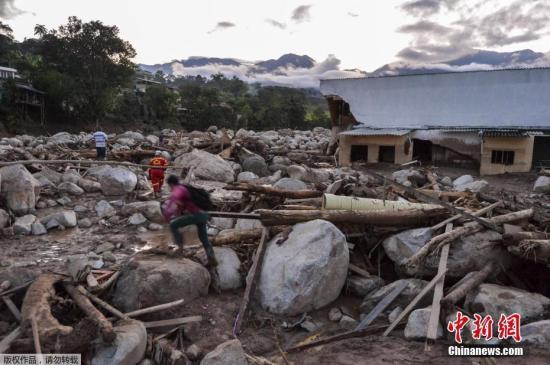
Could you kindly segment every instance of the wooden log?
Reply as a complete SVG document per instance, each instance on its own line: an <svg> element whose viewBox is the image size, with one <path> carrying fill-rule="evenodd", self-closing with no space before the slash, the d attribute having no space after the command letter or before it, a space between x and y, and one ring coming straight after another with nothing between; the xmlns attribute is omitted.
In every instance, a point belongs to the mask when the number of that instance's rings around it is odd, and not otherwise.
<svg viewBox="0 0 550 365"><path fill-rule="evenodd" d="M505 233L502 237L502 241L505 246L511 246L519 244L520 241L527 240L542 240L550 238L550 234L543 232L537 232L519 231L521 232Z"/></svg>
<svg viewBox="0 0 550 365"><path fill-rule="evenodd" d="M255 185L255 184L240 182L242 183L238 183L227 185L224 189L228 190L245 191L253 193L260 194L272 195L287 198L295 198L295 199L319 197L323 195L323 192L316 190L291 190L279 188L267 185Z"/></svg>
<svg viewBox="0 0 550 365"><path fill-rule="evenodd" d="M378 317L399 295L407 286L407 282L403 281L397 286L387 295L381 300L377 304L368 314L358 325L355 329L355 331L360 331L364 329Z"/></svg>
<svg viewBox="0 0 550 365"><path fill-rule="evenodd" d="M22 320L21 313L17 307L11 299L10 297L4 296L2 298L4 302L12 314L19 323Z"/></svg>
<svg viewBox="0 0 550 365"><path fill-rule="evenodd" d="M87 291L85 288L80 285L75 288L79 291L79 292L87 297L92 301L100 306L112 314L116 316L121 319L129 319L129 317L108 303Z"/></svg>
<svg viewBox="0 0 550 365"><path fill-rule="evenodd" d="M383 334L384 337L388 336L389 334L401 321L418 303L422 299L438 282L444 275L446 271L444 271L437 274L415 297L399 315L385 331Z"/></svg>
<svg viewBox="0 0 550 365"><path fill-rule="evenodd" d="M444 191L438 191L426 189L418 189L417 191L430 196L434 198L447 198L451 200L455 200L461 198L469 198L473 196L474 195L470 192L466 192Z"/></svg>
<svg viewBox="0 0 550 365"><path fill-rule="evenodd" d="M420 264L437 246L443 242L450 243L460 237L478 232L482 230L484 227L476 222L472 222L467 225L457 228L453 230L434 237L414 254L400 264L405 268L409 267L414 267ZM533 215L533 208L494 217L487 220L494 224L501 224L526 219Z"/></svg>
<svg viewBox="0 0 550 365"><path fill-rule="evenodd" d="M19 291L23 290L29 286L35 281L33 280L31 280L23 284L8 290L6 290L2 292L0 292L0 297L3 296L5 296Z"/></svg>
<svg viewBox="0 0 550 365"><path fill-rule="evenodd" d="M289 225L317 219L323 219L335 223L366 224L380 226L413 226L427 223L437 218L441 218L447 214L444 208L435 208L433 209L421 209L387 210L365 211L337 210L259 210L256 212L260 215L260 219L265 226L282 225Z"/></svg>
<svg viewBox="0 0 550 365"><path fill-rule="evenodd" d="M364 270L357 266L350 263L348 267L350 271L355 273L366 278L370 278L372 276L365 270Z"/></svg>
<svg viewBox="0 0 550 365"><path fill-rule="evenodd" d="M105 316L92 304L88 298L78 290L72 284L65 282L64 287L67 292L76 304L97 326L100 330L102 337L105 342L110 343L114 341L116 337L116 333L115 333L111 324Z"/></svg>
<svg viewBox="0 0 550 365"><path fill-rule="evenodd" d="M244 219L259 219L260 215L256 213L249 213L231 212L227 212L209 211L208 214L211 217L231 218Z"/></svg>
<svg viewBox="0 0 550 365"><path fill-rule="evenodd" d="M0 167L20 164L23 165L35 164L39 163L45 165L62 165L69 164L92 165L117 165L131 167L152 168L156 167L151 165L137 164L125 161L120 161L104 160L100 161L96 160L20 160L18 161L0 161ZM166 168L179 168L176 166L166 166Z"/></svg>
<svg viewBox="0 0 550 365"><path fill-rule="evenodd" d="M32 334L35 352L35 354L42 354L41 346L40 341L38 325L37 321L34 315L30 317L30 323Z"/></svg>
<svg viewBox="0 0 550 365"><path fill-rule="evenodd" d="M441 300L441 306L446 308L450 308L460 300L465 297L468 293L474 289L486 280L486 278L494 272L496 268L495 263L491 261L483 267L482 270L474 272L469 279L465 280L457 286Z"/></svg>
<svg viewBox="0 0 550 365"><path fill-rule="evenodd" d="M490 212L497 207L501 206L502 205L502 201L498 201L486 207L480 209L472 213L472 215L479 217L485 214ZM436 231L444 227L448 224L454 222L462 217L462 215L458 214L457 214L431 227L431 231Z"/></svg>
<svg viewBox="0 0 550 365"><path fill-rule="evenodd" d="M234 336L240 333L242 325L246 315L251 297L254 293L257 285L257 277L261 270L263 263L264 255L267 248L267 242L269 234L269 229L264 227L262 233L260 243L256 251L251 269L246 279L246 286L245 291L234 326L233 332Z"/></svg>
<svg viewBox="0 0 550 365"><path fill-rule="evenodd" d="M522 258L530 260L535 262L546 263L550 263L550 240L534 239L528 239L520 241L517 245L508 245L508 251L513 254Z"/></svg>
<svg viewBox="0 0 550 365"><path fill-rule="evenodd" d="M444 274L447 270L447 262L450 248L450 244L445 244L440 251L440 259L438 267L438 274L443 273L442 279L435 284L434 292L428 325L425 347L425 351L429 351L431 343L435 342L437 335L437 331L439 323L440 309L441 309L440 302L443 296L444 284L445 280ZM451 231L453 226L452 223L448 223L445 230L447 232Z"/></svg>
<svg viewBox="0 0 550 365"><path fill-rule="evenodd" d="M23 330L22 330L21 326L19 326L16 328L6 336L0 341L0 354L4 354L8 352L12 343L23 334Z"/></svg>
<svg viewBox="0 0 550 365"><path fill-rule="evenodd" d="M133 311L125 313L126 316L131 317L137 317L146 314L148 314L176 307L181 305L184 303L184 299L180 299L180 300L175 301L158 305Z"/></svg>
<svg viewBox="0 0 550 365"><path fill-rule="evenodd" d="M160 327L179 326L190 323L194 322L198 322L202 321L203 317L201 316L187 316L189 317L184 317L172 319L155 321L149 322L144 322L145 328L156 328Z"/></svg>
<svg viewBox="0 0 550 365"><path fill-rule="evenodd" d="M257 240L261 238L263 229L249 229L245 230L233 229L228 229L211 238L210 239L211 244L215 246L229 245L243 242L248 241Z"/></svg>

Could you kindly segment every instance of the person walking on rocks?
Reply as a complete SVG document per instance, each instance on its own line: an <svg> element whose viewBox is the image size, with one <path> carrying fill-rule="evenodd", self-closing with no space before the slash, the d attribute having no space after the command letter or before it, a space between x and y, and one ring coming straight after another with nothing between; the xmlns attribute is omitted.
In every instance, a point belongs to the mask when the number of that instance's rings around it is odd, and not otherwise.
<svg viewBox="0 0 550 365"><path fill-rule="evenodd" d="M95 142L97 155L96 159L99 160L105 160L106 155L107 139L107 135L102 131L96 131L93 135Z"/></svg>
<svg viewBox="0 0 550 365"><path fill-rule="evenodd" d="M159 194L163 185L165 176L165 170L168 164L167 160L162 154L162 152L157 150L155 153L155 157L151 159L150 164L152 167L148 171L149 175L155 195Z"/></svg>
<svg viewBox="0 0 550 365"><path fill-rule="evenodd" d="M202 243L205 250L208 262L207 267L214 267L218 265L213 248L208 239L207 230L207 222L210 216L204 211L210 209L212 205L209 195L205 190L187 185L180 184L178 177L174 175L169 175L166 181L171 191L170 196L163 209L163 214L166 220L170 222L170 229L179 252L183 252L183 238L179 229L189 225L196 225L198 230L198 236Z"/></svg>

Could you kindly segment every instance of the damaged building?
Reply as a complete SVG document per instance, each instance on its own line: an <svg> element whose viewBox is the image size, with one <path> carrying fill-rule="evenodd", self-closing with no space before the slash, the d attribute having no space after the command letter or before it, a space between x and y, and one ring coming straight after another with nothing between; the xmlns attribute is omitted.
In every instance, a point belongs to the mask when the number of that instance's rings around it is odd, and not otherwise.
<svg viewBox="0 0 550 365"><path fill-rule="evenodd" d="M472 165L478 167L481 175L499 174L509 172L527 172L536 167L550 164L550 68L533 68L462 72L321 80L321 91L327 99L333 125L333 134L339 137L339 163L345 166L357 161L401 164L416 160L435 164Z"/></svg>

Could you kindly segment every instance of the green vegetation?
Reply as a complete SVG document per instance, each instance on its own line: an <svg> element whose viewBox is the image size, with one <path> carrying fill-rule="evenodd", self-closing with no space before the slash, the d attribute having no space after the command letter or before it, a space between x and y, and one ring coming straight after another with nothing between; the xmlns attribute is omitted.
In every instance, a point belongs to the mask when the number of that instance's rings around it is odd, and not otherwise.
<svg viewBox="0 0 550 365"><path fill-rule="evenodd" d="M19 42L15 41L10 27L0 22L0 66L16 68L21 76L21 81L25 80L46 93L45 99L47 126L59 129L93 129L99 124L106 128L111 126L150 129L169 127L191 129L204 129L213 124L220 127L260 129L287 128L309 129L316 126L328 126L329 120L325 102L319 94L306 90L272 86L250 85L236 78L229 79L220 74L207 78L201 76L191 77L168 78L160 71L151 76L139 70L131 60L137 55L131 44L120 38L117 26L108 26L99 21L83 22L75 17L70 17L67 24L49 30L40 24L35 27L35 37ZM0 112L0 119L8 128L21 120L29 118L28 112L23 113L10 100L9 96L14 87L13 82L4 82ZM136 78L141 78L144 87L138 88Z"/></svg>

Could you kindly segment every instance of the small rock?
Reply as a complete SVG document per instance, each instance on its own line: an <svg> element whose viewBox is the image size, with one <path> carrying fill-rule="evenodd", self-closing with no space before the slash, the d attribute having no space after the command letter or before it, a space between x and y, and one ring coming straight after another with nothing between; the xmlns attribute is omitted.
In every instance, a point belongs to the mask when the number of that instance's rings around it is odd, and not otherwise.
<svg viewBox="0 0 550 365"><path fill-rule="evenodd" d="M78 226L81 228L89 228L91 227L93 223L92 222L89 218L84 218L78 221Z"/></svg>
<svg viewBox="0 0 550 365"><path fill-rule="evenodd" d="M48 231L49 230L55 228L62 227L62 226L57 220L53 219L52 219L45 223L45 226Z"/></svg>
<svg viewBox="0 0 550 365"><path fill-rule="evenodd" d="M2 209L0 209L0 228L4 228L8 225L10 218L9 214L4 210Z"/></svg>
<svg viewBox="0 0 550 365"><path fill-rule="evenodd" d="M88 208L82 205L78 205L74 206L73 210L77 213L83 213L88 211Z"/></svg>
<svg viewBox="0 0 550 365"><path fill-rule="evenodd" d="M75 195L80 195L84 194L84 190L73 182L64 182L58 185L58 190L61 192L70 194Z"/></svg>
<svg viewBox="0 0 550 365"><path fill-rule="evenodd" d="M247 360L243 349L241 344L239 340L235 339L223 343L217 346L213 351L206 354L200 363L200 365L249 365Z"/></svg>
<svg viewBox="0 0 550 365"><path fill-rule="evenodd" d="M142 226L141 226L139 227L138 227L137 231L140 233L145 233L147 232L147 228L146 228Z"/></svg>
<svg viewBox="0 0 550 365"><path fill-rule="evenodd" d="M546 193L550 192L550 177L544 176L539 176L535 182L534 185L533 191L539 193Z"/></svg>
<svg viewBox="0 0 550 365"><path fill-rule="evenodd" d="M136 364L142 360L145 354L147 343L147 332L142 322L133 320L122 320L114 329L116 336L115 341L111 344L101 343L96 346L91 362L92 365L107 365Z"/></svg>
<svg viewBox="0 0 550 365"><path fill-rule="evenodd" d="M96 204L95 209L95 210L100 218L110 217L116 214L116 210L115 209L110 203L105 200L101 200Z"/></svg>
<svg viewBox="0 0 550 365"><path fill-rule="evenodd" d="M115 248L114 244L113 244L109 242L105 242L96 247L94 251L95 253L100 254L107 251L111 251Z"/></svg>
<svg viewBox="0 0 550 365"><path fill-rule="evenodd" d="M384 280L377 276L372 276L367 278L362 276L353 275L348 278L347 284L349 289L351 293L361 298L363 298L368 294L384 285Z"/></svg>
<svg viewBox="0 0 550 365"><path fill-rule="evenodd" d="M388 320L390 324L394 322L401 313L403 310L403 308L399 306L398 306L391 311L388 316Z"/></svg>
<svg viewBox="0 0 550 365"><path fill-rule="evenodd" d="M132 225L140 225L146 222L147 222L147 220L143 214L139 213L136 213L134 214L128 218L128 223Z"/></svg>
<svg viewBox="0 0 550 365"><path fill-rule="evenodd" d="M259 178L259 176L252 172L248 171L244 171L244 172L239 173L237 177L237 181L242 182L246 182L255 180Z"/></svg>
<svg viewBox="0 0 550 365"><path fill-rule="evenodd" d="M72 227L76 227L77 223L77 218L75 212L71 210L67 210L55 213L39 219L42 224L47 224L49 221L54 220L63 226L68 228Z"/></svg>
<svg viewBox="0 0 550 365"><path fill-rule="evenodd" d="M521 327L522 343L532 344L536 344L541 345L550 342L550 320L544 320L522 325Z"/></svg>
<svg viewBox="0 0 550 365"><path fill-rule="evenodd" d="M150 224L149 224L147 228L152 231L157 231L162 230L163 226L157 223L152 223Z"/></svg>
<svg viewBox="0 0 550 365"><path fill-rule="evenodd" d="M332 307L328 314L328 316L329 320L333 322L338 322L342 318L343 314L340 308L336 307Z"/></svg>
<svg viewBox="0 0 550 365"><path fill-rule="evenodd" d="M453 181L453 184L455 187L473 182L474 182L474 178L470 175L464 175L457 178Z"/></svg>
<svg viewBox="0 0 550 365"><path fill-rule="evenodd" d="M50 206L54 206L58 204L63 206L68 205L72 201L69 197L65 196L62 197L56 200L57 204L53 205L47 204Z"/></svg>
<svg viewBox="0 0 550 365"><path fill-rule="evenodd" d="M32 232L32 235L42 235L47 234L47 230L45 226L41 223L37 221L36 222L32 224L31 228Z"/></svg>
<svg viewBox="0 0 550 365"><path fill-rule="evenodd" d="M113 263L117 261L117 260L115 256L111 251L107 251L102 254L102 259L106 262L111 262Z"/></svg>
<svg viewBox="0 0 550 365"><path fill-rule="evenodd" d="M28 214L17 218L13 226L13 230L14 234L19 235L27 235L31 234L32 230L32 225L35 221L37 217L31 214Z"/></svg>
<svg viewBox="0 0 550 365"><path fill-rule="evenodd" d="M303 190L307 189L307 185L302 181L297 179L289 178L283 178L279 180L273 185L276 188L295 191L298 190Z"/></svg>
<svg viewBox="0 0 550 365"><path fill-rule="evenodd" d="M74 171L68 171L64 173L63 173L61 177L61 181L63 182L67 182L75 184L81 179L81 176L77 173Z"/></svg>
<svg viewBox="0 0 550 365"><path fill-rule="evenodd" d="M64 197L57 200L63 200L63 204L51 199L47 199L46 202L46 206L50 208L53 207L57 206L59 204L64 205L70 203L70 198L66 197Z"/></svg>
<svg viewBox="0 0 550 365"><path fill-rule="evenodd" d="M359 322L353 318L349 316L345 315L343 315L339 322L339 325L343 328L348 330L352 330L356 328L358 326Z"/></svg>
<svg viewBox="0 0 550 365"><path fill-rule="evenodd" d="M318 330L322 325L321 323L317 323L317 322L310 319L307 319L300 323L300 327L305 330L309 332L314 332Z"/></svg>
<svg viewBox="0 0 550 365"><path fill-rule="evenodd" d="M199 360L202 354L202 349L198 346L195 344L191 344L185 351L185 353L188 358L193 361Z"/></svg>
<svg viewBox="0 0 550 365"><path fill-rule="evenodd" d="M407 324L405 328L404 333L405 338L415 340L421 340L426 338L428 327L431 309L430 307L413 310L408 319ZM438 323L437 329L437 333L436 338L442 338L444 334L442 325Z"/></svg>

